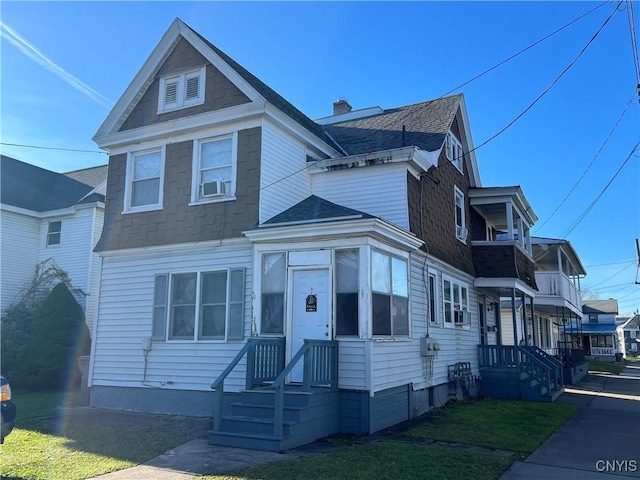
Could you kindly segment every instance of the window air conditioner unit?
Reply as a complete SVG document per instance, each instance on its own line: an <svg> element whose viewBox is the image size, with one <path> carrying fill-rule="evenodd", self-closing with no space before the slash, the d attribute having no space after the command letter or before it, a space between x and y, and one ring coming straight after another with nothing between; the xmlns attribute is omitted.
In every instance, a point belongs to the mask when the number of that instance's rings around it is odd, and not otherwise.
<svg viewBox="0 0 640 480"><path fill-rule="evenodd" d="M458 238L465 239L467 238L468 230L466 227L458 226L456 226L456 235Z"/></svg>
<svg viewBox="0 0 640 480"><path fill-rule="evenodd" d="M201 184L202 192L203 197L212 197L221 196L225 194L225 183L219 180L216 181L204 183Z"/></svg>

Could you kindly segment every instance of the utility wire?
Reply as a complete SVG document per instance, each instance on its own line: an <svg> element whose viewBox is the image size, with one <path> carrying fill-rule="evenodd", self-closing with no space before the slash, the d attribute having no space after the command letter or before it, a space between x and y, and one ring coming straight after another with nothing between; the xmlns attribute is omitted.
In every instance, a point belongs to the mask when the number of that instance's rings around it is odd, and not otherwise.
<svg viewBox="0 0 640 480"><path fill-rule="evenodd" d="M502 61L479 74L445 93L441 95L438 99L445 97L472 82L482 77L495 69L512 60L534 47L555 35L585 17L589 15L611 1L607 0L587 12L561 27L545 36L532 44L514 54Z"/></svg>
<svg viewBox="0 0 640 480"><path fill-rule="evenodd" d="M467 153L470 153L484 146L496 138L503 133L513 125L541 100L574 65L601 32L617 11L619 6L622 2L622 0L620 1L598 30L587 43L578 54L570 63L538 97L509 123L494 135L475 147Z"/></svg>
<svg viewBox="0 0 640 480"><path fill-rule="evenodd" d="M585 266L585 268L594 268L598 267L616 265L623 264L627 264L632 262L636 262L635 258L634 260L630 260L617 262L601 264Z"/></svg>
<svg viewBox="0 0 640 480"><path fill-rule="evenodd" d="M627 11L628 15L629 27L631 39L631 44L632 54L634 62L634 67L636 78L636 83L637 93L640 94L640 60L638 52L638 46L635 27L635 20L634 16L633 3L631 0L627 0Z"/></svg>
<svg viewBox="0 0 640 480"><path fill-rule="evenodd" d="M24 144L20 144L0 142L0 145L19 147L26 148L30 148L50 150L54 150L74 152L90 153L107 154L107 152L95 150L86 150L65 148L44 146L40 146Z"/></svg>
<svg viewBox="0 0 640 480"><path fill-rule="evenodd" d="M617 128L636 96L635 94L629 101L622 113L616 122L613 128L596 154L572 188L560 203L541 225L537 227L534 233L538 232L558 211L564 204L574 191L583 179L594 163L599 156Z"/></svg>
<svg viewBox="0 0 640 480"><path fill-rule="evenodd" d="M626 159L624 161L611 179L595 199L580 215L571 225L559 238L566 238L578 225L587 215L603 195L621 171L631 158L640 144L640 142L637 142Z"/></svg>
<svg viewBox="0 0 640 480"><path fill-rule="evenodd" d="M605 283L615 277L629 268L633 264L629 264L611 276L604 280L594 285L589 286L590 290L601 285ZM612 288L611 286L607 286L604 288Z"/></svg>

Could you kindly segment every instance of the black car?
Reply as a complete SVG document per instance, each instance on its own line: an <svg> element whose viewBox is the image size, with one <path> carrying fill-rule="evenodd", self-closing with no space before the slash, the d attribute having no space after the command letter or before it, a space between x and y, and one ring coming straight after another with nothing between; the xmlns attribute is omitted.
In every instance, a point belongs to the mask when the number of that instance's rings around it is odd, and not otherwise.
<svg viewBox="0 0 640 480"><path fill-rule="evenodd" d="M1 429L0 443L4 443L4 438L13 430L16 414L16 405L11 400L11 389L9 384L4 377L0 376L1 398Z"/></svg>

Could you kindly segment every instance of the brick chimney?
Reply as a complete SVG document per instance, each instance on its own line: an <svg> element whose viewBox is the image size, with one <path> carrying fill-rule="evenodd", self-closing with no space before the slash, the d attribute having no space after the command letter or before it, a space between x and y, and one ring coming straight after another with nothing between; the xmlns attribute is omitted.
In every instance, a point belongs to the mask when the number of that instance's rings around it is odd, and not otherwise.
<svg viewBox="0 0 640 480"><path fill-rule="evenodd" d="M333 103L333 114L336 115L352 112L352 107L346 99L338 99L337 101Z"/></svg>

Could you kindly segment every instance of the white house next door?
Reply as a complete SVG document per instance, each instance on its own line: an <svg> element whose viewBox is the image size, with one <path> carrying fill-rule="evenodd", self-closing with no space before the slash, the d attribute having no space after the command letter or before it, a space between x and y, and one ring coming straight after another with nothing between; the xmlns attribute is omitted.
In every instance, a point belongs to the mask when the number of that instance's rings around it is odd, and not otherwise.
<svg viewBox="0 0 640 480"><path fill-rule="evenodd" d="M307 270L294 270L292 278L292 307L290 323L291 327L290 347L288 354L288 361L292 358L302 346L305 339L329 340L331 319L330 270L326 268ZM301 360L291 372L291 382L303 382L303 361Z"/></svg>

